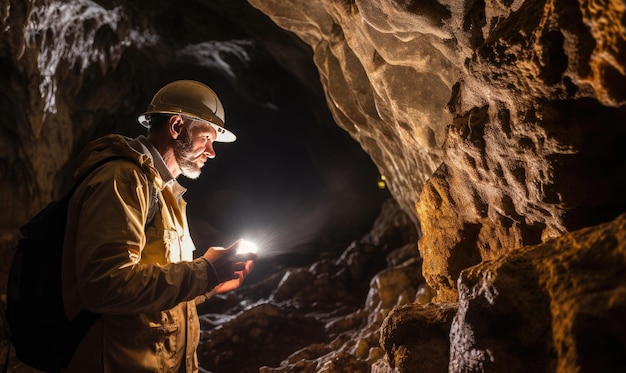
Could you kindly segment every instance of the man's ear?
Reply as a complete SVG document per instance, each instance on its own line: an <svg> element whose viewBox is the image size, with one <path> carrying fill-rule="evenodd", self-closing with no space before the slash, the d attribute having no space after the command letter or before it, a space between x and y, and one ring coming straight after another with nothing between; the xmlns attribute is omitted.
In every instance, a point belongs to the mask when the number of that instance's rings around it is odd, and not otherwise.
<svg viewBox="0 0 626 373"><path fill-rule="evenodd" d="M178 115L171 115L170 118L168 122L168 126L170 134L170 135L173 139L177 139L180 135L182 128L184 124L182 117Z"/></svg>

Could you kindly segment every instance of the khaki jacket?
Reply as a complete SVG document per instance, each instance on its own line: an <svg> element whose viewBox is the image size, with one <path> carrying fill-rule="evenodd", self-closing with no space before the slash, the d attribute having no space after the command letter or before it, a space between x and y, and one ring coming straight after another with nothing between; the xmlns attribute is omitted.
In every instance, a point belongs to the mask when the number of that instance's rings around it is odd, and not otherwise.
<svg viewBox="0 0 626 373"><path fill-rule="evenodd" d="M89 174L77 189L70 202L63 259L63 283L64 305L69 318L73 318L83 309L103 314L83 339L69 365L68 372L94 373L101 372L198 372L196 351L199 341L200 328L194 301L215 286L213 269L203 258L193 260L194 245L191 240L186 219L186 205L181 195L184 190L174 179L166 184L154 165L163 159L154 160L148 148L137 146L137 139L133 140L117 135L110 135L95 141L88 146L77 172L78 176L88 171L101 160L113 156L121 156L125 159L110 160ZM148 178L152 181L158 198L158 207L152 225L144 232L151 194Z"/></svg>

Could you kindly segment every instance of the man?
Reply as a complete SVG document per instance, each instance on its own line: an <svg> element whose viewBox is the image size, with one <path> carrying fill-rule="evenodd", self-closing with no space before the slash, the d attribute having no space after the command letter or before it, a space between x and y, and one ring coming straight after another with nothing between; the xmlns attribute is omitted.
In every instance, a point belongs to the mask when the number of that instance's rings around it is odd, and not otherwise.
<svg viewBox="0 0 626 373"><path fill-rule="evenodd" d="M147 137L132 139L117 135L109 135L90 143L81 156L77 176L88 175L74 193L69 205L63 260L63 283L64 307L71 320L83 309L102 314L83 338L68 366L68 372L198 372L197 352L200 330L195 303L211 294L229 291L238 288L252 268L254 254L235 254L237 243L226 249L209 248L201 258L193 259L194 245L190 237L186 217L186 205L182 195L185 190L175 179L181 174L189 178L197 178L207 159L216 157L213 142L231 142L236 139L234 134L224 128L224 112L220 100L210 88L199 82L184 80L168 84L156 93L147 111L139 117L140 123L149 128Z"/></svg>

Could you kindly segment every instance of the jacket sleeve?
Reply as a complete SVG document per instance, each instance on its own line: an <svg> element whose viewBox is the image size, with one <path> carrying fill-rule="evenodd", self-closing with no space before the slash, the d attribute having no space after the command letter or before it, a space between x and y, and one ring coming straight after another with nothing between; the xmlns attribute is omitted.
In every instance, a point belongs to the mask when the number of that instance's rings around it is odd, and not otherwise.
<svg viewBox="0 0 626 373"><path fill-rule="evenodd" d="M165 264L147 264L140 261L142 250L146 242L144 226L149 206L149 194L147 176L138 166L126 161L114 161L106 164L92 174L86 182L81 185L74 196L77 207L76 253L75 261L79 295L85 308L98 313L121 314L159 311L168 309L183 301L191 300L211 290L215 285L210 275L212 270L203 259Z"/></svg>

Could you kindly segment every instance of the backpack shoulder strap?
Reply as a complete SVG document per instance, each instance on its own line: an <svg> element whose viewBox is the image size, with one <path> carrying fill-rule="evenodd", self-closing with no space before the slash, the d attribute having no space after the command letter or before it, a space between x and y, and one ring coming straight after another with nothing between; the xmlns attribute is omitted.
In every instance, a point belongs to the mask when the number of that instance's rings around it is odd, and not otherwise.
<svg viewBox="0 0 626 373"><path fill-rule="evenodd" d="M150 204L148 212L145 226L144 230L151 226L154 221L155 216L158 205L158 197L157 190L152 181L148 177L148 182L150 190L150 194L149 198L150 200Z"/></svg>

